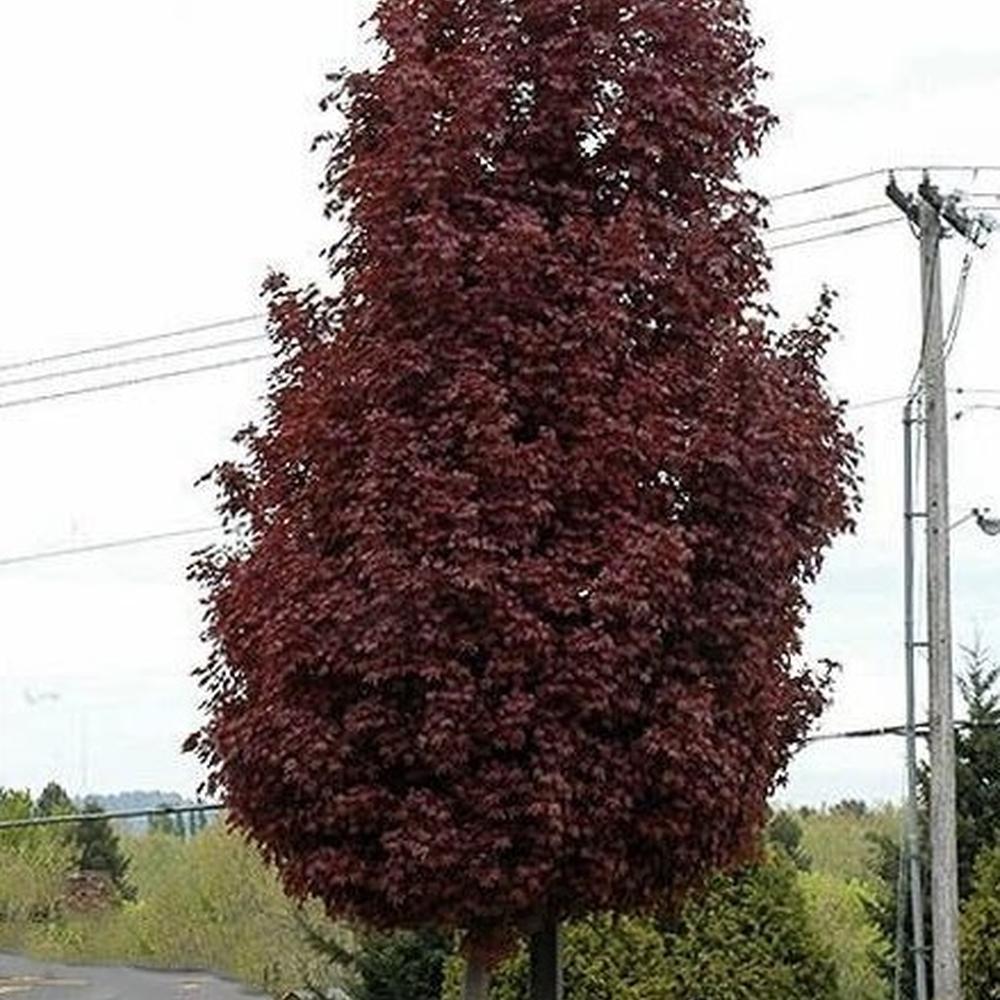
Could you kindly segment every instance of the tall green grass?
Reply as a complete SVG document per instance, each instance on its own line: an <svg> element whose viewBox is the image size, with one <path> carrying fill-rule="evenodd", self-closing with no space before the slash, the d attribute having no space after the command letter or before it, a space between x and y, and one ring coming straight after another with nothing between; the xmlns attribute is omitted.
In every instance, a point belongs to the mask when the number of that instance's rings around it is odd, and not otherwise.
<svg viewBox="0 0 1000 1000"><path fill-rule="evenodd" d="M29 863L30 878L22 880L16 857L0 853L0 881L18 901L5 922L7 944L36 957L67 962L134 964L167 968L194 968L212 970L274 994L305 985L343 984L345 973L309 945L302 922L350 945L350 933L329 923L316 902L302 906L286 897L274 872L247 842L218 823L188 841L161 833L124 839L131 864L128 877L136 890L136 899L96 914L70 914L51 909L46 913L31 910L37 898L50 904L68 869L48 863L33 868L38 858ZM37 886L24 893L23 886Z"/></svg>

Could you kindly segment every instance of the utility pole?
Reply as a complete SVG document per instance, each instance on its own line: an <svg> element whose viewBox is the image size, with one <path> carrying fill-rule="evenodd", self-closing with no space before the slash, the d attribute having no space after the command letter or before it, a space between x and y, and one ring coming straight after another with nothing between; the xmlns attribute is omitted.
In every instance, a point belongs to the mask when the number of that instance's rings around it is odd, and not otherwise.
<svg viewBox="0 0 1000 1000"><path fill-rule="evenodd" d="M931 776L930 827L932 866L931 878L932 928L934 937L933 974L935 1000L960 1000L960 977L958 943L957 839L950 583L947 392L944 347L940 249L943 233L938 207L928 199L929 185L926 179L921 188L920 221L924 327L924 341L921 359L925 405L927 512L927 608L930 687L930 742Z"/></svg>
<svg viewBox="0 0 1000 1000"><path fill-rule="evenodd" d="M972 219L958 208L955 199L945 199L925 174L916 198L901 191L892 176L886 194L919 230L923 335L920 367L924 395L926 450L926 541L928 648L930 684L930 772L931 904L933 939L933 1000L961 1000L961 986L959 957L955 755L950 588L950 532L948 478L948 424L940 250L946 224L976 245L985 227L981 219ZM914 916L914 952L919 957L916 938L920 924L916 917L919 883L911 876ZM912 537L908 537L908 572L912 573ZM910 751L908 747L908 772L910 783L915 781L915 767L910 772ZM912 469L907 469L907 492L911 491ZM909 843L911 874L914 866L913 844ZM908 672L914 643L908 641ZM908 600L907 614L912 612L912 601ZM911 694L908 690L908 725ZM912 576L906 586L912 588ZM907 413L912 422L912 408Z"/></svg>
<svg viewBox="0 0 1000 1000"><path fill-rule="evenodd" d="M916 706L914 608L914 522L919 515L914 511L913 483L913 457L914 401L912 396L905 405L903 420L904 438L904 595L906 702L906 747L907 781L906 838L910 894L915 993L915 1000L928 1000L922 878L920 859L917 790Z"/></svg>

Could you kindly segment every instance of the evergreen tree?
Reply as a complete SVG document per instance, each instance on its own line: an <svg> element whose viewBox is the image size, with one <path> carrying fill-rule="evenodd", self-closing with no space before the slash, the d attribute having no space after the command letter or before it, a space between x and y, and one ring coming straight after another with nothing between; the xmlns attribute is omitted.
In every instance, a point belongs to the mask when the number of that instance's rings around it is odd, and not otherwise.
<svg viewBox="0 0 1000 1000"><path fill-rule="evenodd" d="M807 852L803 846L803 828L792 812L786 810L782 810L772 815L767 827L766 833L767 841L772 847L782 850L793 863L801 870L806 871L811 867L811 861Z"/></svg>
<svg viewBox="0 0 1000 1000"><path fill-rule="evenodd" d="M997 842L1000 831L1000 666L979 641L962 648L966 666L958 681L964 702L966 727L956 728L956 771L959 895L964 905L972 896L977 859L987 853ZM900 845L889 837L870 835L882 887L870 905L870 915L889 940L895 939L899 898L897 888L902 860ZM929 774L927 766L923 764L920 775L919 796L922 883L924 887L924 932L929 958L932 950L932 925L928 890L931 878L928 848ZM902 996L913 997L915 991L912 949L906 948L901 968ZM912 915L908 895L903 901L902 923L906 941L912 943ZM891 977L895 972L894 959L884 971Z"/></svg>
<svg viewBox="0 0 1000 1000"><path fill-rule="evenodd" d="M76 827L75 837L78 854L78 866L81 871L98 872L108 875L121 894L127 898L134 893L127 879L129 863L122 850L119 839L107 818L81 821ZM85 802L83 812L89 815L99 815L104 811L95 800L89 799Z"/></svg>
<svg viewBox="0 0 1000 1000"><path fill-rule="evenodd" d="M703 892L693 896L672 919L660 921L637 917L595 916L567 924L565 935L565 1000L842 1000L859 1000L840 993L832 952L813 927L796 867L781 853L733 874L714 876ZM528 995L528 960L525 948L498 969L490 994L496 1000L520 1000ZM461 964L453 960L448 969L444 1000L458 1000Z"/></svg>
<svg viewBox="0 0 1000 1000"><path fill-rule="evenodd" d="M451 936L431 930L367 935L361 939L361 950L354 960L361 984L358 1000L440 1000L445 963L452 951Z"/></svg>
<svg viewBox="0 0 1000 1000"><path fill-rule="evenodd" d="M35 805L35 812L40 816L45 817L71 814L76 811L76 806L66 791L57 782L49 782L39 796Z"/></svg>
<svg viewBox="0 0 1000 1000"><path fill-rule="evenodd" d="M967 667L958 681L966 708L967 728L959 728L956 733L956 772L958 816L959 895L964 902L971 895L976 861L981 852L994 846L1000 832L1000 666L978 640L973 646L964 648Z"/></svg>
<svg viewBox="0 0 1000 1000"><path fill-rule="evenodd" d="M981 853L974 869L971 893L962 915L962 956L964 971L965 1000L995 1000L1000 994L1000 844Z"/></svg>

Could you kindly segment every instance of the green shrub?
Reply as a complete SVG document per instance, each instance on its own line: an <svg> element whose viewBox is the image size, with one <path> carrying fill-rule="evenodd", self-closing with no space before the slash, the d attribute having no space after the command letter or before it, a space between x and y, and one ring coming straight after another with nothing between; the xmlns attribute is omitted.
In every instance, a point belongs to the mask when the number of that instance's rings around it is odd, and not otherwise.
<svg viewBox="0 0 1000 1000"><path fill-rule="evenodd" d="M962 951L965 1000L997 1000L1000 996L1000 845L981 853L975 866L972 884L972 894L965 907L962 918Z"/></svg>
<svg viewBox="0 0 1000 1000"><path fill-rule="evenodd" d="M67 878L74 866L74 851L63 831L50 828L24 828L0 831L0 943L7 947L16 946L29 926L55 918L65 889ZM0 820L17 820L29 818L33 813L32 799L28 793L0 789Z"/></svg>
<svg viewBox="0 0 1000 1000"><path fill-rule="evenodd" d="M810 925L805 897L799 885L796 868L788 858L780 855L732 876L717 876L702 897L686 905L678 919L665 929L667 964L675 981L673 1000L838 1000L835 968L829 951Z"/></svg>
<svg viewBox="0 0 1000 1000"><path fill-rule="evenodd" d="M567 1000L821 1000L838 1000L837 976L832 957L810 925L806 901L793 863L783 854L738 874L716 877L700 896L688 902L677 917L664 923L645 918L597 917L569 924L564 931L564 969ZM527 996L527 956L523 950L495 973L490 1000L525 1000ZM445 1000L459 1000L462 969L460 960L453 960L447 969Z"/></svg>
<svg viewBox="0 0 1000 1000"><path fill-rule="evenodd" d="M360 983L356 991L357 1000L440 1000L445 965L452 951L451 935L429 930L418 932L399 932L391 934L369 934L361 937L355 959L355 973Z"/></svg>
<svg viewBox="0 0 1000 1000"><path fill-rule="evenodd" d="M566 925L563 942L565 989L566 1000L674 1000L662 939L654 921L631 917L598 916ZM491 988L491 1000L519 1000L528 996L528 962L526 948L496 971ZM458 1000L464 964L457 958L448 963L444 1000Z"/></svg>
<svg viewBox="0 0 1000 1000"><path fill-rule="evenodd" d="M0 843L0 937L9 942L17 939L25 926L55 918L66 886L66 880L73 867L73 850L65 841L50 836L36 835L29 838L21 838L13 843Z"/></svg>
<svg viewBox="0 0 1000 1000"><path fill-rule="evenodd" d="M871 917L875 901L872 889L860 881L839 878L826 873L811 872L800 875L799 881L805 894L810 924L821 940L827 943L835 966L839 996L846 1000L887 1000L891 992L890 984L883 977L883 970L892 966L892 948Z"/></svg>

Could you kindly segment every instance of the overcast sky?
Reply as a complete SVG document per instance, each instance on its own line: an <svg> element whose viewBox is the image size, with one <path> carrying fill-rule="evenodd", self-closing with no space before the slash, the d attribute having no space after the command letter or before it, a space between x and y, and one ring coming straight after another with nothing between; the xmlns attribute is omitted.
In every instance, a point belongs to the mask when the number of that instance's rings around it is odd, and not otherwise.
<svg viewBox="0 0 1000 1000"><path fill-rule="evenodd" d="M316 110L325 72L358 55L365 4L354 0L295 0L279 7L254 0L88 0L43 0L6 10L0 41L0 264L4 293L0 364L254 313L260 281L271 265L308 279L322 274L317 251L333 239L316 190L322 162L307 147L324 123ZM198 693L188 673L201 659L197 595L183 578L192 538L0 568L0 785L39 788L52 777L76 793L155 787L193 793L200 771L177 748L197 722ZM1000 137L992 123L1000 98L1000 12L978 0L952 0L946 17L921 17L912 0L845 0L835 5L786 0L752 0L757 28L769 42L762 58L775 75L765 95L783 121L747 178L768 195L889 164L1000 164ZM230 434L257 411L267 366L260 362L123 389L0 409L0 557L213 524L213 497L192 483L230 449ZM807 637L808 653L845 664L824 731L891 723L902 719L900 411L896 404L851 411L867 449L865 507L857 537L838 542L816 591ZM834 391L856 403L904 392L915 364L920 325L916 243L903 225L776 252L773 299L788 323L810 310L824 281L841 291L837 317L842 332L827 365ZM850 797L898 799L902 786L901 745L887 740L812 746L795 760L783 800L816 803ZM999 286L996 250L986 250L973 263L963 327L951 364L951 385L1000 390ZM958 640L1000 644L1000 546L967 525L954 532L955 629ZM953 424L953 507L956 518L975 505L1000 505L999 410L979 409ZM133 368L0 388L1 401L256 354L263 345L250 343ZM775 203L775 226L882 202L882 179L874 179ZM262 333L259 322L102 357L77 359L63 368ZM941 174L941 183L983 193L1000 192L1000 172ZM949 304L964 249L951 240L944 252ZM0 371L0 382L60 370L52 367ZM1000 403L999 395L962 396L957 405ZM772 243L824 230L773 233Z"/></svg>

